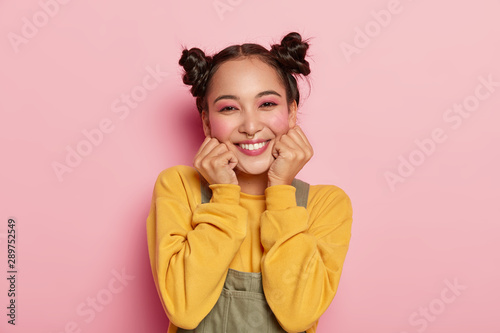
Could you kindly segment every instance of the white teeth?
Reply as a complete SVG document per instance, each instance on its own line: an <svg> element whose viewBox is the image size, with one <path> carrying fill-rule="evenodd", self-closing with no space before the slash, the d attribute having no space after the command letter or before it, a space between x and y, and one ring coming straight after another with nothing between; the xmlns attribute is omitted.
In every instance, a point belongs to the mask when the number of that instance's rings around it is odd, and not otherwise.
<svg viewBox="0 0 500 333"><path fill-rule="evenodd" d="M265 146L266 142L260 142L262 143L252 144L240 144L240 147L244 149L250 150L254 150L259 149Z"/></svg>

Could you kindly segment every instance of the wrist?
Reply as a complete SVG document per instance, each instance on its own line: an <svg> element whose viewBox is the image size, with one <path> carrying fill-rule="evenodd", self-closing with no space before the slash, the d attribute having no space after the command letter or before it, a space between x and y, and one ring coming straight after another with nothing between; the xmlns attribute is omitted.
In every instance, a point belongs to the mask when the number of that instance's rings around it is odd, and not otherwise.
<svg viewBox="0 0 500 333"><path fill-rule="evenodd" d="M268 187L278 185L292 185L292 183L293 179L289 180L275 179L269 179L268 182Z"/></svg>
<svg viewBox="0 0 500 333"><path fill-rule="evenodd" d="M212 202L217 203L235 204L239 204L240 197L240 193L241 189L239 185L231 184L211 184L209 186L212 191Z"/></svg>
<svg viewBox="0 0 500 333"><path fill-rule="evenodd" d="M269 187L265 190L266 204L266 210L281 210L297 206L296 205L296 199L295 194L296 190L294 186L288 185L282 185L278 186Z"/></svg>

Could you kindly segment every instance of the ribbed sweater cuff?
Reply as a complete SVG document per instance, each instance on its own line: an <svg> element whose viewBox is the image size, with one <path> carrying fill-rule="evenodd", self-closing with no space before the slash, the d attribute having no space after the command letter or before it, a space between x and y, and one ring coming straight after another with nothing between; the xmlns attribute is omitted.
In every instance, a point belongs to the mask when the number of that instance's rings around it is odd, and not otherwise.
<svg viewBox="0 0 500 333"><path fill-rule="evenodd" d="M212 191L212 197L211 202L216 203L234 204L238 205L240 201L240 193L241 189L239 185L231 184L213 184L209 186Z"/></svg>
<svg viewBox="0 0 500 333"><path fill-rule="evenodd" d="M266 202L266 206L267 210L281 210L293 207L296 207L296 201L295 194L296 190L294 186L288 185L275 185L269 187L265 189Z"/></svg>

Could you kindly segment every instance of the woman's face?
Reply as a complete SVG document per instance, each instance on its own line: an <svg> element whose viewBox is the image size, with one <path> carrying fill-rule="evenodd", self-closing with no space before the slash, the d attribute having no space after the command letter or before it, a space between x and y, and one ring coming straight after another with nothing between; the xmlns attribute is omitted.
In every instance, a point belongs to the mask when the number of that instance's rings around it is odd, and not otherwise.
<svg viewBox="0 0 500 333"><path fill-rule="evenodd" d="M202 112L203 125L206 136L214 137L226 145L235 154L238 161L236 171L257 175L268 171L271 164L274 160L272 153L273 147L276 141L291 128L295 126L297 106L295 102L289 107L287 103L286 91L275 69L255 57L245 57L225 62L221 65L212 78L211 85L207 94L208 116L206 110Z"/></svg>

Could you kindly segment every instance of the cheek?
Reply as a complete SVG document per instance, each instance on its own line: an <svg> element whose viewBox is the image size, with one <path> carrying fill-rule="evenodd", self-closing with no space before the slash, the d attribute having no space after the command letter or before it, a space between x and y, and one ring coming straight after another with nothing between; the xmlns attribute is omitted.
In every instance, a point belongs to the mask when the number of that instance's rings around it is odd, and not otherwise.
<svg viewBox="0 0 500 333"><path fill-rule="evenodd" d="M230 122L226 121L221 121L221 119L217 117L210 117L210 122L211 136L217 138L220 142L225 141L229 138L231 131L231 127L232 129Z"/></svg>
<svg viewBox="0 0 500 333"><path fill-rule="evenodd" d="M274 133L278 135L287 133L289 129L288 115L288 111L286 109L282 112L278 113L272 116L269 120L269 126Z"/></svg>

